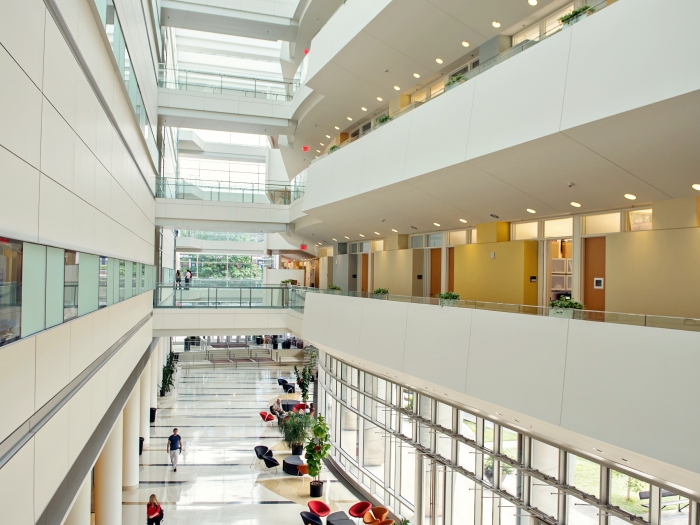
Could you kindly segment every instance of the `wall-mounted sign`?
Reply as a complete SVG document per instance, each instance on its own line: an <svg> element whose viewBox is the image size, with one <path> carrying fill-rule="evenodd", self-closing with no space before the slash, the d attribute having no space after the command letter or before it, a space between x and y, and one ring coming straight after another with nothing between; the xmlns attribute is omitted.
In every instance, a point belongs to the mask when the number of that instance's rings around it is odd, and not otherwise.
<svg viewBox="0 0 700 525"><path fill-rule="evenodd" d="M301 244L300 247L301 250L307 250L307 244Z"/></svg>
<svg viewBox="0 0 700 525"><path fill-rule="evenodd" d="M417 275L417 279L422 280L423 276L421 275Z"/></svg>
<svg viewBox="0 0 700 525"><path fill-rule="evenodd" d="M537 276L530 276L530 282L537 282Z"/></svg>
<svg viewBox="0 0 700 525"><path fill-rule="evenodd" d="M594 289L604 289L604 278L594 278Z"/></svg>

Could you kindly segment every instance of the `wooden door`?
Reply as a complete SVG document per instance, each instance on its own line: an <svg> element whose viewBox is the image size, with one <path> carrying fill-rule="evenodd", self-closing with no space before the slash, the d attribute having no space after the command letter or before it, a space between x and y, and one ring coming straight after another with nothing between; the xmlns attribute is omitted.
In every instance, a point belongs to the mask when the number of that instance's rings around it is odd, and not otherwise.
<svg viewBox="0 0 700 525"><path fill-rule="evenodd" d="M442 248L432 248L430 251L430 289L429 293L430 297L434 297L441 292L441 256Z"/></svg>
<svg viewBox="0 0 700 525"><path fill-rule="evenodd" d="M448 284L447 291L454 292L454 280L455 276L454 267L454 247L448 247Z"/></svg>
<svg viewBox="0 0 700 525"><path fill-rule="evenodd" d="M605 311L605 275L606 241L605 237L584 238L584 272L583 295L583 301L586 310Z"/></svg>
<svg viewBox="0 0 700 525"><path fill-rule="evenodd" d="M360 255L362 256L361 265L361 292L368 292L368 269L369 271L368 254L364 253Z"/></svg>

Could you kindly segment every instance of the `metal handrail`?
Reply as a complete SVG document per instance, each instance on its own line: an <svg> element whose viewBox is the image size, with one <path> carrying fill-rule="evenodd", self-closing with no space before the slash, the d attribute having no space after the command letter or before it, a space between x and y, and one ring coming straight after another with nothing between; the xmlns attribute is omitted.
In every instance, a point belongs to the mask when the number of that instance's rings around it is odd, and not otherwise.
<svg viewBox="0 0 700 525"><path fill-rule="evenodd" d="M261 183L203 180L166 177L162 177L156 180L156 198L177 199L240 202L255 202L277 204L290 204L304 195L305 191L305 186L280 183Z"/></svg>

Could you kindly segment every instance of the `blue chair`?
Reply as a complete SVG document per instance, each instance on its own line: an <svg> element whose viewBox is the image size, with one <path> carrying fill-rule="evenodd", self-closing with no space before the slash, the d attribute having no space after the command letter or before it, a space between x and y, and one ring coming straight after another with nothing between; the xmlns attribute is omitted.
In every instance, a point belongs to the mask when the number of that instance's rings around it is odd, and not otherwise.
<svg viewBox="0 0 700 525"><path fill-rule="evenodd" d="M300 515L303 521L304 525L323 525L323 522L321 518L308 511L301 511Z"/></svg>

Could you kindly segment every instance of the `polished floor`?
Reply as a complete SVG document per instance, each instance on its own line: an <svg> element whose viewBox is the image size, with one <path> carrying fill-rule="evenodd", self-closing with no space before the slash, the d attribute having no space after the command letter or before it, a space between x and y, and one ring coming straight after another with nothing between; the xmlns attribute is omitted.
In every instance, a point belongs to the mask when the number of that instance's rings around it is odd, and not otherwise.
<svg viewBox="0 0 700 525"><path fill-rule="evenodd" d="M290 379L293 375L292 369L273 366L266 368L182 369L177 377L177 402L171 407L158 410L155 424L151 426L151 441L141 457L139 490L123 491L123 525L145 523L145 505L150 494L155 494L163 504L166 525L271 524L282 525L303 523L298 513L306 509L309 499L309 478L294 477L268 469L254 461L253 446L262 445L270 447L281 464L290 451L282 440L275 423L263 425L258 412L268 409L274 398L284 397L277 383L278 376ZM321 478L325 480L323 500L334 510L346 510L358 499L325 468ZM185 444L177 472L173 472L166 451L167 438L177 426Z"/></svg>

